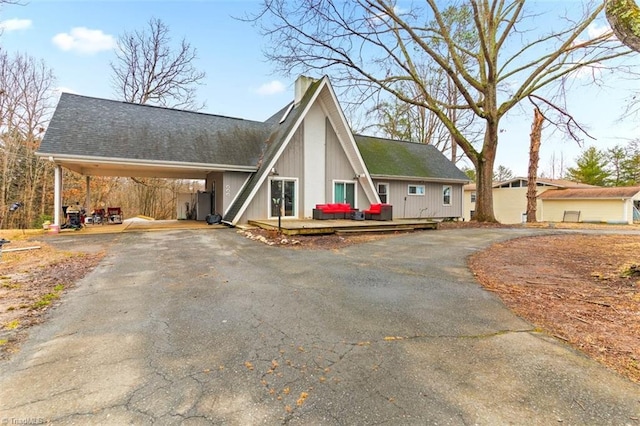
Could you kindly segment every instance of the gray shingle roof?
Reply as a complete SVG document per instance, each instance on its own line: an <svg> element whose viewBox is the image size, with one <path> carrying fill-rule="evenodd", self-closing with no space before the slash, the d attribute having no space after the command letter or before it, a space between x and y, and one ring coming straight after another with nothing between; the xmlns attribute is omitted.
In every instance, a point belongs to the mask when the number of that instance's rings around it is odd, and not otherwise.
<svg viewBox="0 0 640 426"><path fill-rule="evenodd" d="M388 176L463 181L469 181L468 177L460 170L433 145L399 141L375 137L359 135L354 135L356 143L369 172L373 176Z"/></svg>
<svg viewBox="0 0 640 426"><path fill-rule="evenodd" d="M88 97L63 93L38 151L43 154L119 158L157 161L246 166L257 166L264 144L270 134L273 124L207 114Z"/></svg>

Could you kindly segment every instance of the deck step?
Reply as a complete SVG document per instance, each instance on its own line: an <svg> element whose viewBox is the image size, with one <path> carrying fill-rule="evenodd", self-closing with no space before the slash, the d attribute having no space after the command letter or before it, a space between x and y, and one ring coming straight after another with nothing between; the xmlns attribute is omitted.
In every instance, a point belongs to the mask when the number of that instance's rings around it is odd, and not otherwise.
<svg viewBox="0 0 640 426"><path fill-rule="evenodd" d="M339 234L358 233L365 233L376 232L380 233L401 232L410 232L415 230L415 228L410 226L401 227L387 226L382 227L364 227L354 228L336 229L334 234L341 235Z"/></svg>

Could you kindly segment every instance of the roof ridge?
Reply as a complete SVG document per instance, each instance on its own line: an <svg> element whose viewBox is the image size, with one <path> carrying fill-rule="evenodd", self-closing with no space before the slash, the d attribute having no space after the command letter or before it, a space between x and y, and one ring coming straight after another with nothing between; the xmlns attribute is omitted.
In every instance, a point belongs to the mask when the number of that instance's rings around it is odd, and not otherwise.
<svg viewBox="0 0 640 426"><path fill-rule="evenodd" d="M175 112L179 112L193 114L230 119L235 120L256 123L265 124L265 121L253 120L236 117L234 117L218 114L175 108L149 104L142 104L133 102L90 96L66 92L61 92L61 95L78 97L87 99L91 99L99 101L109 102L140 107L144 107Z"/></svg>
<svg viewBox="0 0 640 426"><path fill-rule="evenodd" d="M373 136L354 133L353 132L354 137L373 139L397 143L403 143L417 145L433 145L429 143L416 142L397 139L393 139L386 137Z"/></svg>

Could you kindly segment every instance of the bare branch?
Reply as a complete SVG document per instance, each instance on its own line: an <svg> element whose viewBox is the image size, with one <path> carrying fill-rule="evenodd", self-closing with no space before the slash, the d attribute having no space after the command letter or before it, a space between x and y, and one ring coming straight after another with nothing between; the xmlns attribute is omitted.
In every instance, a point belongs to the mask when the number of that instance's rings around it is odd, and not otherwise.
<svg viewBox="0 0 640 426"><path fill-rule="evenodd" d="M193 65L197 57L196 50L183 39L177 47L172 47L168 26L158 19L151 19L146 30L125 33L119 37L116 52L116 60L111 63L113 85L118 95L128 102L145 104L149 103L167 107L191 109L195 110L202 109L205 105L196 105L196 90L205 77L205 73L197 70Z"/></svg>
<svg viewBox="0 0 640 426"><path fill-rule="evenodd" d="M497 150L500 120L517 105L528 96L561 84L579 70L612 62L633 52L607 33L584 41L586 30L603 12L603 2L584 2L582 11L576 7L567 10L571 15L543 20L558 27L540 28L543 17L536 7L536 15L529 11L529 3L524 0L459 0L446 6L460 9L467 6L471 12L473 44L466 44L455 38L460 34L445 16L443 2L428 0L400 6L393 0L355 0L347 3L334 0L263 0L263 7L253 21L261 28L271 45L265 54L285 74L313 72L330 73L336 88L344 88L344 95L359 103L387 96L428 111L440 121L476 167L478 190L477 216L482 220L494 221L491 191L491 178ZM480 148L452 117L451 111L469 111L484 124L483 141ZM454 87L459 96L445 102L438 87L430 83L431 76L423 71L437 68ZM419 89L417 97L406 89L410 84Z"/></svg>

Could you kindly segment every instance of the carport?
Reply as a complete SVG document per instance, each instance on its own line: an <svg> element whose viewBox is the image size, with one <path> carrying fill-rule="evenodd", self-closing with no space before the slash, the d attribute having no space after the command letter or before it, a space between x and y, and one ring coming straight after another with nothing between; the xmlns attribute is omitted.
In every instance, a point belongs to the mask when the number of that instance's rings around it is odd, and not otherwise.
<svg viewBox="0 0 640 426"><path fill-rule="evenodd" d="M257 168L261 147L269 133L269 127L264 123L226 117L88 97L63 93L57 106L39 149L36 155L55 163L54 182L54 223L60 226L62 219L63 166L86 177L86 189L85 206L91 205L90 180L92 176L139 177L204 180L206 188L212 191L231 173L236 181L244 182ZM224 205L214 205L215 210L223 211Z"/></svg>

